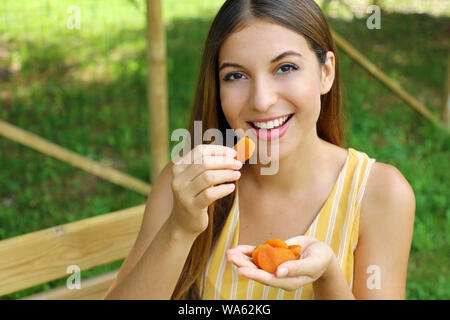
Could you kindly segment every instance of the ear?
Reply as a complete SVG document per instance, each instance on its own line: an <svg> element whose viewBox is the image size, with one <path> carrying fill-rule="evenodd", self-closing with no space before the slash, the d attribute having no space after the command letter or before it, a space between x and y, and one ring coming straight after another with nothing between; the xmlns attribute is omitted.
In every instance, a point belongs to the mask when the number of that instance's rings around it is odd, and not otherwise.
<svg viewBox="0 0 450 320"><path fill-rule="evenodd" d="M328 51L326 55L326 59L325 63L321 68L321 95L328 93L332 86L334 81L335 75L335 57L333 52L332 51Z"/></svg>

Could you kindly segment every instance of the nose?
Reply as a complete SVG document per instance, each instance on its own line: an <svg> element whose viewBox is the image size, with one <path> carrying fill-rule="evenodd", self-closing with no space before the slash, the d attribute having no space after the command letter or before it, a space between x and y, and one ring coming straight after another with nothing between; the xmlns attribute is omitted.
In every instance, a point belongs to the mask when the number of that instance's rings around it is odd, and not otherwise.
<svg viewBox="0 0 450 320"><path fill-rule="evenodd" d="M257 77L253 83L252 87L251 96L251 101L250 106L255 110L259 112L264 113L272 106L276 104L278 97L274 86L269 79L262 77Z"/></svg>

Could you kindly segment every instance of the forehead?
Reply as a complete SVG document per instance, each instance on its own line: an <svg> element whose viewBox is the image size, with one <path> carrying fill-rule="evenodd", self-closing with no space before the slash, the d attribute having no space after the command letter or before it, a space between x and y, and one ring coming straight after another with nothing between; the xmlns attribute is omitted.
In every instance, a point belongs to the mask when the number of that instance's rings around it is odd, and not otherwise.
<svg viewBox="0 0 450 320"><path fill-rule="evenodd" d="M257 20L240 30L231 34L223 43L219 52L219 62L233 60L254 60L263 59L269 61L277 55L288 50L294 50L299 52L306 57L310 51L308 44L304 36L292 30L277 24L268 22L261 20Z"/></svg>

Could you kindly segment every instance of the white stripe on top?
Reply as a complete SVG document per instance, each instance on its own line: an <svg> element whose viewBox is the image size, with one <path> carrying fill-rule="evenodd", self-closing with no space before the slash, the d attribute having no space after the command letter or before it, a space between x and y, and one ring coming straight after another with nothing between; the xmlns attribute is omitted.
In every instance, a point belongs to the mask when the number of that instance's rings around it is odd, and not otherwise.
<svg viewBox="0 0 450 320"><path fill-rule="evenodd" d="M357 183L359 180L360 170L364 160L363 156L359 152L358 157L358 162L357 167L353 175L352 183L349 195L347 201L347 208L346 212L345 221L343 227L339 249L337 258L339 262L340 267L342 268L343 253L348 233L349 223L351 216L352 210L357 189Z"/></svg>
<svg viewBox="0 0 450 320"><path fill-rule="evenodd" d="M226 250L230 248L230 244L236 228L237 216L236 212L238 205L237 198L236 200L236 204L233 211L232 219L231 223L230 232L228 233L226 242L218 273L216 278L215 289L215 300L219 300L221 296L221 292L223 276L224 273L227 260L226 257ZM236 193L236 197L238 196Z"/></svg>
<svg viewBox="0 0 450 320"><path fill-rule="evenodd" d="M345 179L348 166L348 164L350 156L350 150L348 150L348 154L344 165L344 169L345 170L341 171L341 174L338 179L338 184L336 192L338 195L338 197L334 197L331 211L330 220L328 224L327 232L325 240L325 243L331 246L331 242L334 229L335 222L342 194L343 187L345 183Z"/></svg>

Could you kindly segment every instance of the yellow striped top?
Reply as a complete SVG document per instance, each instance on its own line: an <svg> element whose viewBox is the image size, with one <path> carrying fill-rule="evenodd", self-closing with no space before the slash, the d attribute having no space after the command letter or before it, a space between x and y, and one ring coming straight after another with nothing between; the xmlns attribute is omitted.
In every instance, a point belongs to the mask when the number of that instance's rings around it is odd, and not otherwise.
<svg viewBox="0 0 450 320"><path fill-rule="evenodd" d="M370 170L375 161L364 153L348 147L347 157L344 165L329 196L305 234L313 237L328 244L334 252L348 284L352 289L353 279L354 253L358 241L360 208L361 202ZM225 254L227 249L235 247L238 243L239 225L238 184L236 183L236 194L232 208L209 260L202 279L202 299L209 300L282 300L314 299L313 285L309 284L294 291L289 291L264 285L260 283L237 274L236 267L227 261Z"/></svg>

